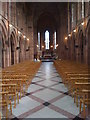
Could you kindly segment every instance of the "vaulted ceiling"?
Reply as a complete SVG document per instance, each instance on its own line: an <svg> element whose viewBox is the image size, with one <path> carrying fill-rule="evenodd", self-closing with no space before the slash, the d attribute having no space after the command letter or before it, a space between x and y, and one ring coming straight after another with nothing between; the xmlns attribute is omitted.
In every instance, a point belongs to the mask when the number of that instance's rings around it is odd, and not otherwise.
<svg viewBox="0 0 90 120"><path fill-rule="evenodd" d="M28 14L31 14L32 11L33 14L34 26L37 27L38 30L41 31L47 29L48 29L52 30L57 28L58 24L59 21L60 23L60 12L62 12L62 10L66 5L66 3L57 2L59 3L55 2L39 2L35 3L31 2L32 3L25 3L27 8Z"/></svg>

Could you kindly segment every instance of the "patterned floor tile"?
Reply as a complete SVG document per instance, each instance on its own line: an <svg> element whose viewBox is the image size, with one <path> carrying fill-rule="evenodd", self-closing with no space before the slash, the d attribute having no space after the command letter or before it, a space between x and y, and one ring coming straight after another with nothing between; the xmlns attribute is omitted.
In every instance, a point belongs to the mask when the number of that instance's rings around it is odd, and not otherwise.
<svg viewBox="0 0 90 120"><path fill-rule="evenodd" d="M33 84L31 84L27 91L27 93L33 92L42 88L43 88L43 87Z"/></svg>
<svg viewBox="0 0 90 120"><path fill-rule="evenodd" d="M17 104L16 108L13 108L13 113L14 119L16 116L17 120L19 118L59 118L69 120L69 118L74 118L76 119L79 113L79 110L74 103L73 99L69 96L68 95L68 91L67 89L62 82L62 80L58 73L57 72L53 64L53 62L43 62L40 67L38 71L33 79L31 84L28 89L25 96L21 99L19 104Z"/></svg>
<svg viewBox="0 0 90 120"><path fill-rule="evenodd" d="M79 108L76 107L76 104L74 104L74 99L73 101L72 97L68 96L66 96L57 101L52 104L60 108L73 114L74 115L78 115L79 113Z"/></svg>
<svg viewBox="0 0 90 120"><path fill-rule="evenodd" d="M42 78L35 77L32 81L33 82L37 82L42 80Z"/></svg>
<svg viewBox="0 0 90 120"><path fill-rule="evenodd" d="M33 95L42 99L46 101L50 100L60 95L61 93L53 91L48 89L45 89L41 91L33 94Z"/></svg>
<svg viewBox="0 0 90 120"><path fill-rule="evenodd" d="M20 103L15 107L17 108L13 108L13 115L15 115L17 117L22 114L28 111L29 110L34 108L40 105L40 103L35 101L32 99L26 96L27 97L23 97L20 101Z"/></svg>
<svg viewBox="0 0 90 120"><path fill-rule="evenodd" d="M43 103L44 106L49 106L51 104L48 102Z"/></svg>
<svg viewBox="0 0 90 120"><path fill-rule="evenodd" d="M65 84L62 84L58 83L60 84L50 87L53 88L59 91L66 92L69 90L63 85Z"/></svg>
<svg viewBox="0 0 90 120"><path fill-rule="evenodd" d="M53 110L46 107L42 109L31 115L26 118L67 118L67 117L57 112L53 111Z"/></svg>
<svg viewBox="0 0 90 120"><path fill-rule="evenodd" d="M51 78L51 81L62 82L62 79L59 77L55 77Z"/></svg>
<svg viewBox="0 0 90 120"><path fill-rule="evenodd" d="M55 84L55 82L53 81L47 80L45 80L38 83L38 84L46 86L50 86Z"/></svg>

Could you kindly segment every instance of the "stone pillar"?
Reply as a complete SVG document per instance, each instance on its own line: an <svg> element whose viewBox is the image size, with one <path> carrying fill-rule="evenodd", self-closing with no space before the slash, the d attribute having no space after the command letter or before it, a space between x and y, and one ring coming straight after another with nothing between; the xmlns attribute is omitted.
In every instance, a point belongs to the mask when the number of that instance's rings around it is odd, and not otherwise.
<svg viewBox="0 0 90 120"><path fill-rule="evenodd" d="M78 22L82 17L82 8L81 10L82 6L81 8L82 4L81 2L78 2L78 17L77 15L78 19Z"/></svg>
<svg viewBox="0 0 90 120"><path fill-rule="evenodd" d="M38 33L36 28L36 24L34 27L34 54L38 54L39 48L37 47L38 43Z"/></svg>
<svg viewBox="0 0 90 120"><path fill-rule="evenodd" d="M55 47L55 32L53 32L53 51Z"/></svg>
<svg viewBox="0 0 90 120"><path fill-rule="evenodd" d="M2 36L1 38L2 34L1 36L2 29L0 25L0 80L2 80ZM0 14L2 10L2 2L0 0ZM2 106L0 106L0 115L2 114ZM0 87L0 91L2 91L2 87ZM0 99L2 97L0 94ZM1 15L0 18L1 19L2 19ZM2 116L0 116L0 117L1 117Z"/></svg>
<svg viewBox="0 0 90 120"><path fill-rule="evenodd" d="M30 60L33 60L34 58L34 35L33 31L34 33L33 24L33 16L31 15L29 19L29 27L30 25L29 32L30 44Z"/></svg>
<svg viewBox="0 0 90 120"><path fill-rule="evenodd" d="M43 31L41 33L41 50L43 50L42 46L46 47L45 46L45 39L44 35L45 35Z"/></svg>
<svg viewBox="0 0 90 120"><path fill-rule="evenodd" d="M68 33L70 33L70 3L68 1Z"/></svg>
<svg viewBox="0 0 90 120"><path fill-rule="evenodd" d="M72 3L71 8L72 13L71 11L72 15L71 13L72 19L72 23L71 21L72 25L72 30L75 28L76 24L76 3ZM70 19L70 16L69 17Z"/></svg>
<svg viewBox="0 0 90 120"><path fill-rule="evenodd" d="M0 68L3 68L2 67L2 39L0 34ZM0 70L1 70L2 69L0 69Z"/></svg>

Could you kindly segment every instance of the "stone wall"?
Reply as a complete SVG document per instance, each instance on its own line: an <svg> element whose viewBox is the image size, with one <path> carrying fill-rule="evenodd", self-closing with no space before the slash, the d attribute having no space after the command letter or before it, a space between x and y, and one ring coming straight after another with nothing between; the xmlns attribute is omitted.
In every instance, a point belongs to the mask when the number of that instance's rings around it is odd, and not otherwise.
<svg viewBox="0 0 90 120"><path fill-rule="evenodd" d="M57 41L58 46L56 50L55 49L57 56L58 54L59 59L66 59L84 63L86 64L90 63L90 54L89 56L90 47L90 5L88 2L80 3L81 2L73 3L36 3L18 3L12 2L8 3L4 2L0 2L0 33L2 40L2 67L6 67L12 65L12 64L16 64L25 60L32 60L34 59L34 55L38 52L37 43L38 45L38 32L40 32L41 36L41 50L43 51L42 45L44 45L44 34L47 27L48 26L49 26L50 36L50 45L54 44L53 43L53 36L55 31L56 31L56 35Z"/></svg>
<svg viewBox="0 0 90 120"><path fill-rule="evenodd" d="M89 2L84 2L86 3L81 4L83 3L68 3L66 9L65 7L63 11L63 7L62 9L61 7L62 13L60 13L60 22L61 20L60 24L57 25L59 26L58 29L57 33L58 35L58 39L57 37L59 46L58 49L58 53L59 59L66 59L75 61L87 64L89 63L90 65L89 48L87 47L90 47L89 41L90 39L89 30L90 32L90 6ZM83 4L83 8L82 6Z"/></svg>
<svg viewBox="0 0 90 120"><path fill-rule="evenodd" d="M21 62L25 60L33 60L34 49L33 48L33 17L32 12L30 16L28 16L27 11L25 4L26 3L15 3L11 2L11 3L2 2L1 4L0 2L0 8L2 7L2 9L0 9L0 24L1 29L0 30L2 38L2 47L3 45L2 54L2 58L3 62L2 66L5 67Z"/></svg>

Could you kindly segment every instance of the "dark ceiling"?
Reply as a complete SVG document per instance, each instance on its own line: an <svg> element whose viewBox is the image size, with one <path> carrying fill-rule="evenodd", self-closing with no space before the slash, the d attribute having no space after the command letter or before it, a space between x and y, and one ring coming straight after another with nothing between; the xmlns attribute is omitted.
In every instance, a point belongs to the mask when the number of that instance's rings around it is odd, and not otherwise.
<svg viewBox="0 0 90 120"><path fill-rule="evenodd" d="M60 13L67 7L67 3L57 2L28 2L24 3L20 3L23 4L26 9L27 10L24 10L28 16L32 14L33 16L34 23L35 27L36 27L40 30L51 29L53 30L54 28L55 30L58 24L59 21L60 23Z"/></svg>

